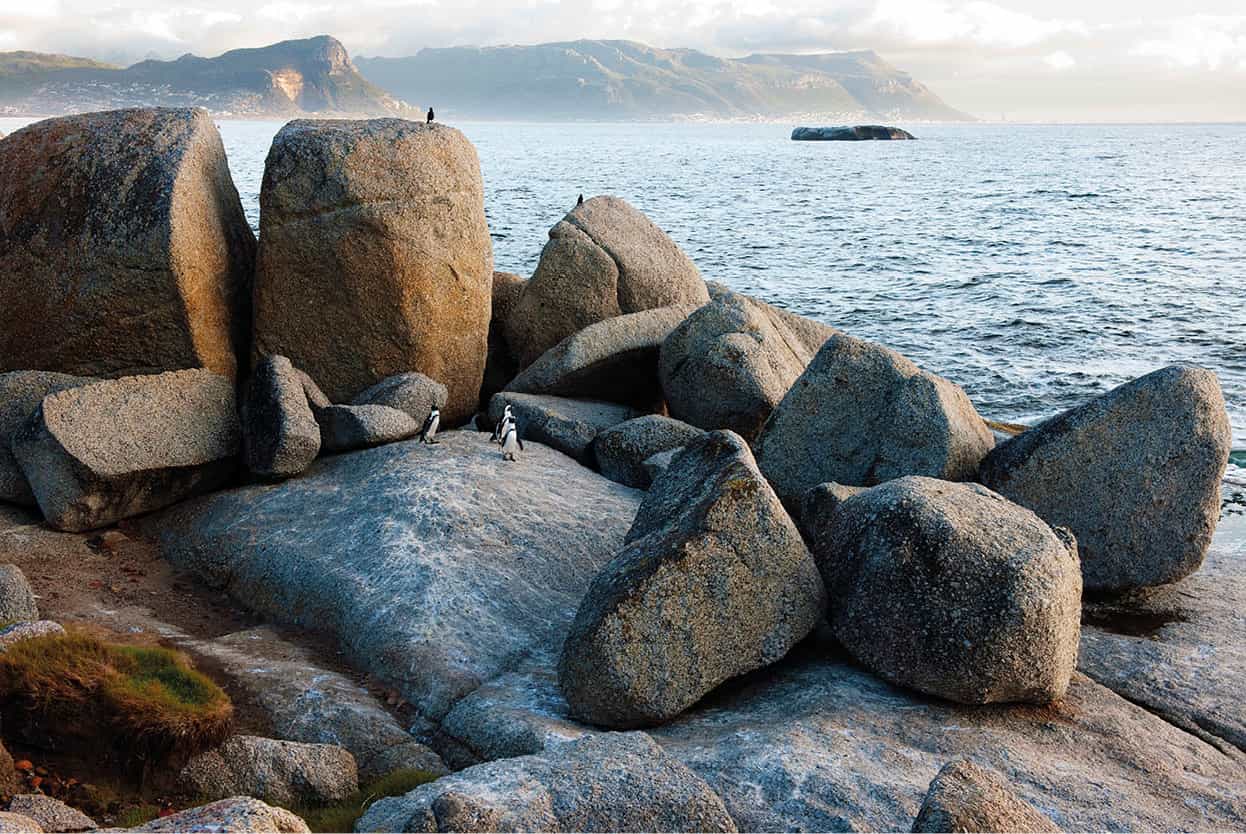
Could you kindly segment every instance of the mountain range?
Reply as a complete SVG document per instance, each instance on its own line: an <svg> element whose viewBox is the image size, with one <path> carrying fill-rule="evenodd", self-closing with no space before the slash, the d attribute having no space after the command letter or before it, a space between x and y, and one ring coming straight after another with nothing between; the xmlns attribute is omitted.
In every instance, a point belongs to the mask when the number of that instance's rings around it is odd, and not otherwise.
<svg viewBox="0 0 1246 834"><path fill-rule="evenodd" d="M221 117L365 116L386 115L413 117L430 105L444 118L579 120L806 118L810 120L966 120L972 118L946 104L927 87L869 50L808 55L760 54L730 60L689 49L661 49L630 41L588 40L521 46L427 48L410 57L351 59L343 45L328 35L227 52L212 59L187 54L174 61L148 60L123 68L82 58L30 52L0 53L0 115L48 115L131 106L202 106Z"/></svg>

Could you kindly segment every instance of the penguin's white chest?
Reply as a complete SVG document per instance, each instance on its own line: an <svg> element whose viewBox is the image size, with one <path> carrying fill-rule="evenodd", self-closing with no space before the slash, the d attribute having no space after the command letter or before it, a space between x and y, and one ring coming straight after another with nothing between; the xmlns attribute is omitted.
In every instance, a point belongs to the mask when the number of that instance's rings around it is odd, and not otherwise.
<svg viewBox="0 0 1246 834"><path fill-rule="evenodd" d="M510 430L505 434L502 446L503 452L513 456L519 450L519 446L517 438L517 434L514 430Z"/></svg>

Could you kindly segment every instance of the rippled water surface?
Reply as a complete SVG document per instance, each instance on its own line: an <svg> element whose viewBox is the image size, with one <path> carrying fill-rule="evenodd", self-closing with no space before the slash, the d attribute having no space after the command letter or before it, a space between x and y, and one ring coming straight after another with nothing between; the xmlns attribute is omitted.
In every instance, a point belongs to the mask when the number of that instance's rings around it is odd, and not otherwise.
<svg viewBox="0 0 1246 834"><path fill-rule="evenodd" d="M899 350L920 364L963 385L985 416L1028 422L1066 408L1135 376L1174 361L1193 361L1218 371L1233 419L1236 449L1246 442L1246 126L926 126L917 142L795 143L782 125L472 124L459 125L478 147L498 268L530 275L551 225L574 204L577 194L616 193L646 212L686 249L706 277ZM278 122L221 122L221 130L248 216L256 224L263 159Z"/></svg>

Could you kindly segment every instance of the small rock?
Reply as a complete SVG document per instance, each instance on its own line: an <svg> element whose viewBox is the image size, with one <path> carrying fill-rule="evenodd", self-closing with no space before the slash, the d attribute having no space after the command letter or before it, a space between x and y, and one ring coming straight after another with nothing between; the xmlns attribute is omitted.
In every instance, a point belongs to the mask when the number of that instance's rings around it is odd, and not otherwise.
<svg viewBox="0 0 1246 834"><path fill-rule="evenodd" d="M904 477L846 498L823 515L801 519L828 593L828 619L835 637L862 664L890 682L961 703L977 704L1013 701L1047 703L1063 696L1076 665L1080 628L1082 582L1075 540L1066 530L1053 530L1033 513L976 484L958 484L921 477Z"/></svg>
<svg viewBox="0 0 1246 834"><path fill-rule="evenodd" d="M309 404L314 409L324 408L331 405L330 399L313 379L305 372L295 367L295 372L303 385L304 393Z"/></svg>
<svg viewBox="0 0 1246 834"><path fill-rule="evenodd" d="M249 471L263 477L286 478L299 474L313 462L319 452L321 443L320 430L308 401L303 379L295 370L288 358L270 355L257 364L246 387L241 408L244 455Z"/></svg>
<svg viewBox="0 0 1246 834"><path fill-rule="evenodd" d="M870 486L908 475L919 475L953 481L972 480L982 459L994 444L993 436L961 388L946 380L924 371L899 354L884 347L837 333L826 342L768 419L755 444L758 464L784 502L797 502L809 488L828 481L852 486Z"/></svg>
<svg viewBox="0 0 1246 834"><path fill-rule="evenodd" d="M247 796L236 796L151 821L129 830L135 832L149 832L161 834L310 834L310 830L303 820L291 812Z"/></svg>
<svg viewBox="0 0 1246 834"><path fill-rule="evenodd" d="M358 790L358 774L355 760L348 751L335 745L284 741L254 736L233 736L217 748L196 756L185 765L178 777L179 785L190 794L212 799L244 794L278 805L329 804L345 800Z"/></svg>
<svg viewBox="0 0 1246 834"><path fill-rule="evenodd" d="M45 397L39 409L13 443L14 453L48 523L58 530L82 532L173 504L184 498L221 487L235 475L240 441L240 429L233 384L228 379L200 368L145 376L124 377L66 390Z"/></svg>
<svg viewBox="0 0 1246 834"><path fill-rule="evenodd" d="M721 799L700 778L666 753L645 733L612 733L591 736L554 746L540 754L500 760L472 767L420 787L403 796L381 799L371 805L355 827L359 832L516 831L578 832L608 831L697 832L732 832L737 830Z"/></svg>
<svg viewBox="0 0 1246 834"><path fill-rule="evenodd" d="M52 833L89 831L98 828L97 824L89 817L59 800L42 794L21 794L13 797L9 804L9 811L35 820L44 832Z"/></svg>
<svg viewBox="0 0 1246 834"><path fill-rule="evenodd" d="M614 317L595 323L567 337L544 353L510 382L504 390L508 391L620 402L639 408L650 408L664 400L658 373L659 350L669 335L695 308L689 307L662 307Z"/></svg>
<svg viewBox="0 0 1246 834"><path fill-rule="evenodd" d="M20 568L11 564L1 564L0 569L0 624L38 620L38 610L33 590Z"/></svg>
<svg viewBox="0 0 1246 834"><path fill-rule="evenodd" d="M595 462L592 452L592 444L598 433L610 427L639 416L637 412L627 406L599 401L577 400L559 397L501 392L491 400L488 415L491 422L495 424L501 420L506 405L510 403L522 439L541 443L557 450L588 466L593 466Z"/></svg>
<svg viewBox="0 0 1246 834"><path fill-rule="evenodd" d="M1087 590L1119 591L1174 582L1196 571L1202 563L1220 515L1220 483L1227 465L1232 435L1225 404L1215 373L1194 366L1174 365L1148 374L1035 427L1002 444L982 462L979 480L1004 496L1035 511L1050 524L1066 526L1076 534Z"/></svg>
<svg viewBox="0 0 1246 834"><path fill-rule="evenodd" d="M752 442L769 416L835 329L802 318L733 292L719 294L676 327L661 348L660 374L662 387L673 416L706 430L730 429Z"/></svg>
<svg viewBox="0 0 1246 834"><path fill-rule="evenodd" d="M422 425L405 412L384 405L333 405L315 410L315 418L320 427L322 449L331 452L342 452L377 446L410 438L419 433Z"/></svg>
<svg viewBox="0 0 1246 834"><path fill-rule="evenodd" d="M660 453L683 446L704 434L702 430L681 421L659 415L647 415L617 424L598 433L593 444L594 454L603 475L619 483L644 490L650 485L652 478L645 466L646 461Z"/></svg>
<svg viewBox="0 0 1246 834"><path fill-rule="evenodd" d="M1008 783L998 774L963 759L947 763L933 780L911 831L932 834L959 832L992 832L1026 834L1033 832L1060 832L1059 828L1047 817L1015 795Z"/></svg>
<svg viewBox="0 0 1246 834"><path fill-rule="evenodd" d="M726 680L773 663L813 629L825 610L825 595L817 568L793 523L758 470L744 440L731 432L713 432L689 443L676 469L669 469L653 483L640 506L622 551L596 576L585 595L566 640L559 665L559 683L573 716L601 726L628 728L656 724L674 717Z"/></svg>
<svg viewBox="0 0 1246 834"><path fill-rule="evenodd" d="M9 812L0 812L0 834L42 834L43 830L36 821L23 815Z"/></svg>
<svg viewBox="0 0 1246 834"><path fill-rule="evenodd" d="M448 394L447 387L422 374L413 372L401 374L386 378L362 392L352 400L352 405L382 405L405 412L422 426L433 408L445 409Z"/></svg>
<svg viewBox="0 0 1246 834"><path fill-rule="evenodd" d="M58 622L42 620L30 622L18 622L0 630L0 654L16 643L32 638L65 633L64 629Z"/></svg>
<svg viewBox="0 0 1246 834"><path fill-rule="evenodd" d="M23 429L44 398L49 394L97 381L97 379L43 371L15 371L0 375L0 500L30 507L36 507L36 500L11 450L12 439Z"/></svg>

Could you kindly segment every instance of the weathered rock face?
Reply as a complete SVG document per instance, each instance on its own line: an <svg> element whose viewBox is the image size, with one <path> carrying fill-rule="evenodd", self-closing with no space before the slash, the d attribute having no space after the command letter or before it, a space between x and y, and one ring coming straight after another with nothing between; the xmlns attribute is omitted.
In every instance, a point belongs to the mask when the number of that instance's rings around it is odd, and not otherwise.
<svg viewBox="0 0 1246 834"><path fill-rule="evenodd" d="M43 830L36 821L23 815L9 812L0 812L0 834L42 834Z"/></svg>
<svg viewBox="0 0 1246 834"><path fill-rule="evenodd" d="M382 381L360 393L353 401L353 405L381 405L403 411L421 426L433 408L445 409L448 399L448 392L445 386L420 373L408 373L393 376Z"/></svg>
<svg viewBox="0 0 1246 834"><path fill-rule="evenodd" d="M188 641L188 647L218 663L265 713L277 737L313 744L333 744L348 750L356 760L360 782L367 782L400 769L415 769L438 775L449 772L436 753L409 735L367 690L346 675L325 668L311 653L283 639L270 627L258 627L208 640Z"/></svg>
<svg viewBox="0 0 1246 834"><path fill-rule="evenodd" d="M588 582L620 547L640 494L607 480L537 442L527 443L521 465L501 465L499 449L482 433L459 431L440 434L437 447L408 442L318 460L302 477L277 485L231 490L184 504L148 522L166 558L267 616L323 632L340 642L350 664L392 684L429 720L438 721L457 700L514 665L519 658L547 652L555 656Z"/></svg>
<svg viewBox="0 0 1246 834"><path fill-rule="evenodd" d="M233 384L227 379L202 369L109 380L48 395L24 431L13 441L13 451L48 523L57 529L77 532L102 526L172 504L184 498L222 486L236 473L240 434Z"/></svg>
<svg viewBox="0 0 1246 834"><path fill-rule="evenodd" d="M14 564L0 564L0 624L5 624L38 620L38 611L36 601L30 585L22 571Z"/></svg>
<svg viewBox="0 0 1246 834"><path fill-rule="evenodd" d="M946 765L933 780L911 831L932 834L959 832L1013 832L1023 834L1061 831L1052 821L1015 795L1008 784L996 773L962 758Z"/></svg>
<svg viewBox="0 0 1246 834"><path fill-rule="evenodd" d="M207 111L187 109L135 109L78 115L40 121L9 136L0 147L0 340L0 371L33 368L90 376L112 376L199 367L233 378L239 354L246 352L255 243L230 174L220 137Z"/></svg>
<svg viewBox="0 0 1246 834"><path fill-rule="evenodd" d="M282 808L270 806L259 800L245 796L237 796L157 819L128 830L159 834L310 834L310 830L304 821L296 815Z"/></svg>
<svg viewBox="0 0 1246 834"><path fill-rule="evenodd" d="M784 501L796 502L807 489L824 482L870 486L908 475L921 475L955 481L972 479L980 462L995 440L963 391L951 382L924 371L893 350L837 333L824 344L769 418L755 444L758 464Z"/></svg>
<svg viewBox="0 0 1246 834"><path fill-rule="evenodd" d="M981 463L981 481L1012 500L1032 509L1051 524L1066 526L1076 534L1088 590L1122 590L1173 582L1199 569L1212 537L1219 512L1219 485L1228 461L1232 433L1218 381L1211 371L1177 364L1146 375L1029 430L1002 445Z"/></svg>
<svg viewBox="0 0 1246 834"><path fill-rule="evenodd" d="M333 405L315 409L315 419L320 428L322 448L330 452L337 452L361 449L394 442L412 437L420 431L421 424L404 411L382 405Z"/></svg>
<svg viewBox="0 0 1246 834"><path fill-rule="evenodd" d="M566 641L559 666L559 683L573 715L590 723L612 727L646 726L668 720L693 704L723 681L773 663L810 632L825 610L825 594L816 567L795 526L756 467L745 441L730 432L714 432L691 442L675 464L654 482L637 512L624 549L596 577L586 593Z"/></svg>
<svg viewBox="0 0 1246 834"><path fill-rule="evenodd" d="M19 814L35 821L43 832L78 832L91 831L99 828L94 820L76 809L57 799L41 794L21 794L12 797L8 808L11 813Z"/></svg>
<svg viewBox="0 0 1246 834"><path fill-rule="evenodd" d="M446 384L449 394L444 416L446 424L466 419L475 411L484 370L492 280L492 250L483 207L483 188L477 156L471 143L456 129L392 119L354 121L292 121L277 134L267 159L261 195L261 240L255 285L255 346L259 354L284 354L316 380L334 402L347 402L368 386L397 373L417 371Z"/></svg>
<svg viewBox="0 0 1246 834"><path fill-rule="evenodd" d="M21 789L13 758L1 740L0 743L0 795L11 796L18 793Z"/></svg>
<svg viewBox="0 0 1246 834"><path fill-rule="evenodd" d="M505 339L504 324L523 290L527 280L513 273L494 271L492 289L492 311L488 334L488 346L485 372L480 394L480 409L485 411L492 396L505 387L515 375L518 369L516 362Z"/></svg>
<svg viewBox="0 0 1246 834"><path fill-rule="evenodd" d="M722 801L701 779L671 757L643 732L594 736L552 748L545 753L483 764L423 786L404 796L382 799L373 804L357 824L356 831L414 832L499 831L600 832L624 831L680 832L684 831L725 832L737 830Z"/></svg>
<svg viewBox="0 0 1246 834"><path fill-rule="evenodd" d="M11 451L12 438L23 429L46 395L96 381L96 379L42 371L17 371L0 375L0 500L30 507L36 506L35 498Z"/></svg>
<svg viewBox="0 0 1246 834"><path fill-rule="evenodd" d="M629 404L644 409L660 406L664 398L658 375L658 357L660 348L672 331L694 310L690 307L662 307L610 318L595 323L569 336L544 353L509 383L504 390L514 392L598 399Z"/></svg>
<svg viewBox="0 0 1246 834"><path fill-rule="evenodd" d="M530 440L547 445L562 452L587 466L595 465L592 449L592 444L598 433L610 427L639 416L638 412L626 406L604 402L502 392L491 399L488 416L493 425L501 420L506 404L511 405L520 434L525 444Z"/></svg>
<svg viewBox="0 0 1246 834"><path fill-rule="evenodd" d="M277 805L326 804L343 801L358 790L357 766L353 756L341 747L328 744L311 744L250 736L233 736L220 746L192 758L178 775L179 786L192 795L215 800L237 795L249 795Z"/></svg>
<svg viewBox="0 0 1246 834"><path fill-rule="evenodd" d="M309 405L303 380L286 357L270 356L263 359L257 364L246 387L241 407L244 458L251 472L262 477L285 478L299 474L316 458L321 446L320 429Z"/></svg>
<svg viewBox="0 0 1246 834"><path fill-rule="evenodd" d="M653 456L682 446L702 436L705 432L679 420L659 415L647 415L617 424L598 433L593 444L594 455L603 475L617 482L636 488L647 489L653 478L646 467L646 461Z"/></svg>
<svg viewBox="0 0 1246 834"><path fill-rule="evenodd" d="M704 429L730 429L752 442L769 416L824 343L836 330L806 319L801 326L793 326L795 316L739 294L726 291L688 317L661 346L660 379L672 415Z"/></svg>
<svg viewBox="0 0 1246 834"><path fill-rule="evenodd" d="M1077 662L1082 584L1075 543L1067 531L1054 531L1035 515L977 484L960 484L907 476L846 498L823 517L802 519L828 593L828 619L835 636L860 662L891 682L962 703L1019 701L1045 703L1063 696Z"/></svg>
<svg viewBox="0 0 1246 834"><path fill-rule="evenodd" d="M506 339L521 369L567 337L599 321L624 314L665 306L701 306L709 296L695 266L671 239L640 212L618 197L600 196L584 201L553 227L533 278L528 282L505 324Z"/></svg>

